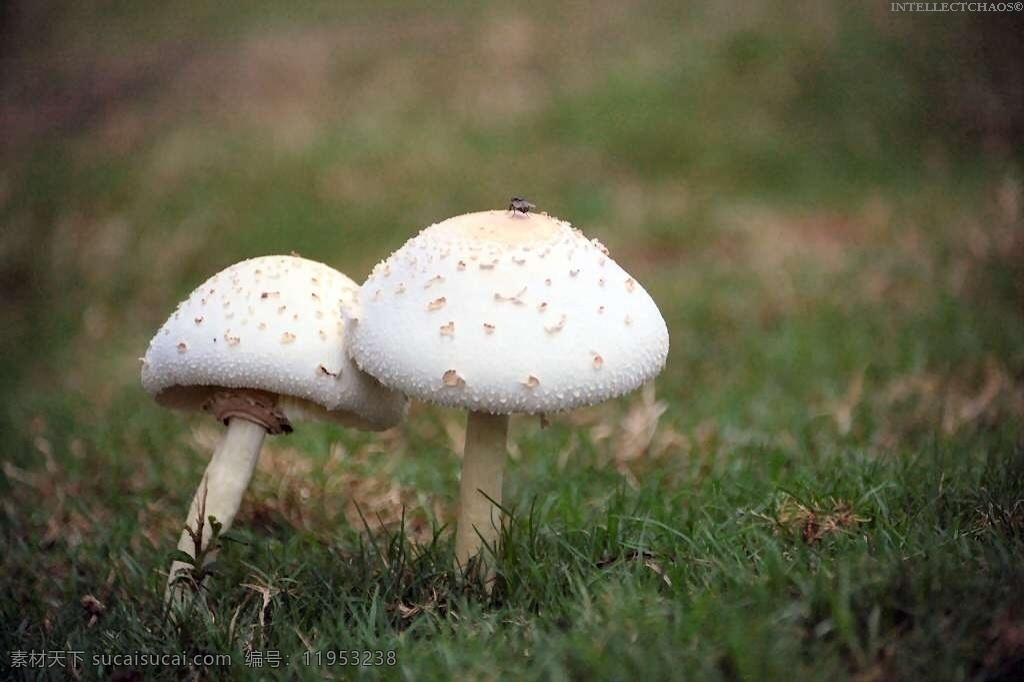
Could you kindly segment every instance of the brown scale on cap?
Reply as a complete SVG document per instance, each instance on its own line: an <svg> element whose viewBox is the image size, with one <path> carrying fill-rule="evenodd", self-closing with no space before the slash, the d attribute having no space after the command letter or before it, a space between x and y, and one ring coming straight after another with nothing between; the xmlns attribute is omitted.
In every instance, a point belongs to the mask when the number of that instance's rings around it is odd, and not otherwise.
<svg viewBox="0 0 1024 682"><path fill-rule="evenodd" d="M197 316L193 319L196 325L200 325L204 322L204 317L202 316Z"/></svg>
<svg viewBox="0 0 1024 682"><path fill-rule="evenodd" d="M225 331L224 335L224 339L229 345L234 346L238 345L240 342L240 337L232 334L230 329Z"/></svg>
<svg viewBox="0 0 1024 682"><path fill-rule="evenodd" d="M442 376L442 383L448 387L461 387L465 386L465 380L453 368L445 372Z"/></svg>
<svg viewBox="0 0 1024 682"><path fill-rule="evenodd" d="M604 360L602 356L598 353L592 351L593 358L592 362L595 369L599 369L604 365Z"/></svg>
<svg viewBox="0 0 1024 682"><path fill-rule="evenodd" d="M428 289L435 284L443 283L445 278L441 275L437 275L432 278L426 282L423 288Z"/></svg>
<svg viewBox="0 0 1024 682"><path fill-rule="evenodd" d="M188 348L188 344L183 341L177 344L177 348L178 352L183 354L183 353L187 352Z"/></svg>
<svg viewBox="0 0 1024 682"><path fill-rule="evenodd" d="M507 301L522 305L523 301L520 299L527 291L528 287L525 286L515 294L509 296L503 295L497 292L494 295L494 300L498 302Z"/></svg>
<svg viewBox="0 0 1024 682"><path fill-rule="evenodd" d="M281 339L281 344L289 344L295 341L296 335L287 331L282 334Z"/></svg>
<svg viewBox="0 0 1024 682"><path fill-rule="evenodd" d="M568 317L564 314L562 314L559 321L556 325L550 326L545 326L545 331L552 334L560 332L564 327Z"/></svg>
<svg viewBox="0 0 1024 682"><path fill-rule="evenodd" d="M396 288L395 290L395 294L398 295L405 293L406 289L406 287L404 283L400 283Z"/></svg>
<svg viewBox="0 0 1024 682"><path fill-rule="evenodd" d="M635 290L636 283L633 278L627 278L625 281L625 286L627 291L632 292Z"/></svg>
<svg viewBox="0 0 1024 682"><path fill-rule="evenodd" d="M465 270L467 266L464 260L459 260L456 267L457 271L463 271Z"/></svg>
<svg viewBox="0 0 1024 682"><path fill-rule="evenodd" d="M440 309L445 306L447 301L446 297L440 297L428 303L427 308L428 311L435 311Z"/></svg>
<svg viewBox="0 0 1024 682"><path fill-rule="evenodd" d="M530 389L536 388L540 383L539 379L533 375L529 375L526 380L521 383L525 386Z"/></svg>
<svg viewBox="0 0 1024 682"><path fill-rule="evenodd" d="M321 363L317 368L320 374L331 377L336 378L340 376L340 372L333 372L328 369Z"/></svg>
<svg viewBox="0 0 1024 682"><path fill-rule="evenodd" d="M495 330L495 325L488 323L484 323L483 326L484 330L486 334L493 334Z"/></svg>
<svg viewBox="0 0 1024 682"><path fill-rule="evenodd" d="M449 321L448 323L440 327L440 331L441 335L453 336L455 331L455 326L454 321Z"/></svg>

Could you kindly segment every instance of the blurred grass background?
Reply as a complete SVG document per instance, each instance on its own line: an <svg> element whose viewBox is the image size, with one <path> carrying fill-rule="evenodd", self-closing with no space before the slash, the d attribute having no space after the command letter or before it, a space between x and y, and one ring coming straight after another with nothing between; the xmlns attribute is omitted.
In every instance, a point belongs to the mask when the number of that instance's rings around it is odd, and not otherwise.
<svg viewBox="0 0 1024 682"><path fill-rule="evenodd" d="M1021 418L1024 414L1024 48L1021 13L893 14L888 4L627 2L421 5L400 2L190 3L5 3L0 40L0 284L5 298L0 327L3 571L0 585L6 649L179 645L199 649L398 646L404 677L623 678L645 671L664 678L801 679L1019 679L1024 659ZM407 426L375 437L318 425L270 442L228 551L218 607L252 621L246 638L219 625L185 635L159 622L160 571L219 429L201 418L163 412L138 387L138 356L175 304L211 273L248 256L296 251L362 279L372 265L424 226L453 214L505 206L518 193L602 240L660 304L673 336L669 363L654 391L557 418L544 432L526 419L516 424L507 495L522 516L503 559L508 588L491 601L466 598L448 581L443 546L403 550L403 533L422 543L453 517L462 417L418 405ZM276 630L253 599L253 573L275 588ZM356 504L404 560L370 551ZM104 605L82 615L86 594Z"/></svg>

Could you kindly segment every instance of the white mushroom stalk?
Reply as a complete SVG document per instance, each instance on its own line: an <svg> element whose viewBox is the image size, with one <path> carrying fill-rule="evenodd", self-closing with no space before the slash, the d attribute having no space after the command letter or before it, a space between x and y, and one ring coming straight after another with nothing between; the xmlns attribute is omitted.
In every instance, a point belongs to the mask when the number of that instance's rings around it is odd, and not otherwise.
<svg viewBox="0 0 1024 682"><path fill-rule="evenodd" d="M507 445L509 415L493 415L481 412L470 412L468 417L459 496L460 508L456 531L455 556L459 566L466 568L471 559L480 553L484 544L494 545L500 534L502 521L499 506L502 501L502 487Z"/></svg>
<svg viewBox="0 0 1024 682"><path fill-rule="evenodd" d="M323 264L292 256L271 256L242 261L211 277L184 301L155 335L142 362L142 385L164 407L208 412L228 426L224 441L214 455L192 503L178 548L190 556L208 561L216 554L210 544L214 519L223 533L231 526L253 474L265 435L291 432L291 420L329 420L362 429L379 430L397 424L405 414L406 400L358 370L347 356L341 305L354 305L358 287L349 278ZM187 598L188 586L181 574L190 564L176 560L168 577L167 600L178 602Z"/></svg>
<svg viewBox="0 0 1024 682"><path fill-rule="evenodd" d="M230 528L254 473L265 436L267 432L264 426L240 417L230 418L224 438L210 461L198 490L193 498L177 548L195 559L197 552L209 546L213 529L209 519L215 519L223 530ZM176 560L172 564L169 572L166 599L181 601L188 593L184 586L178 587L175 581L188 581L194 564ZM206 555L207 563L213 557L213 551Z"/></svg>
<svg viewBox="0 0 1024 682"><path fill-rule="evenodd" d="M597 403L632 391L657 375L664 366L669 346L667 327L656 305L640 284L611 259L606 248L565 222L549 216L515 211L475 212L446 220L422 231L374 269L360 291L358 311L350 314L349 348L358 366L391 388L420 399L469 411L456 546L460 566L479 553L483 544L496 544L501 527L489 498L499 501L509 413L547 414Z"/></svg>

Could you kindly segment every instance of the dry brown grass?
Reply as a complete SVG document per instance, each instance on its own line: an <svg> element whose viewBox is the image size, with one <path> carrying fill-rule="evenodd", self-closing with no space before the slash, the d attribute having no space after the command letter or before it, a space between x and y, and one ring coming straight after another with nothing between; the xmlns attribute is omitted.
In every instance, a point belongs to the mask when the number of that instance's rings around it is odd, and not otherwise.
<svg viewBox="0 0 1024 682"><path fill-rule="evenodd" d="M786 494L782 499L775 513L774 522L779 529L798 535L809 545L816 545L829 535L850 531L865 523L870 522L869 518L858 516L849 501L831 499L821 502L803 503Z"/></svg>

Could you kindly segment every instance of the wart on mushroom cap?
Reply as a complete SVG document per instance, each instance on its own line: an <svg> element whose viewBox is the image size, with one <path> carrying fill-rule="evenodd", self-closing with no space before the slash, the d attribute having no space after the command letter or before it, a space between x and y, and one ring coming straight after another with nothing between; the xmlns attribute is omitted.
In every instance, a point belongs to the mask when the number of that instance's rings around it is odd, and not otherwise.
<svg viewBox="0 0 1024 682"><path fill-rule="evenodd" d="M211 277L185 300L154 337L143 360L142 385L160 404L174 409L199 410L218 388L256 389L282 396L280 403L286 415L293 412L307 419L329 420L364 429L386 429L402 419L406 401L355 368L345 352L345 331L340 311L341 305L354 303L360 289L349 277L321 263L292 256L267 256L240 262Z"/></svg>
<svg viewBox="0 0 1024 682"><path fill-rule="evenodd" d="M632 391L660 372L668 354L668 330L655 303L639 283L610 258L606 248L560 220L541 214L511 215L506 211L490 211L457 216L427 228L375 268L361 291L359 321L350 329L350 350L359 366L389 386L408 395L444 405L498 414L556 412L595 403Z"/></svg>

